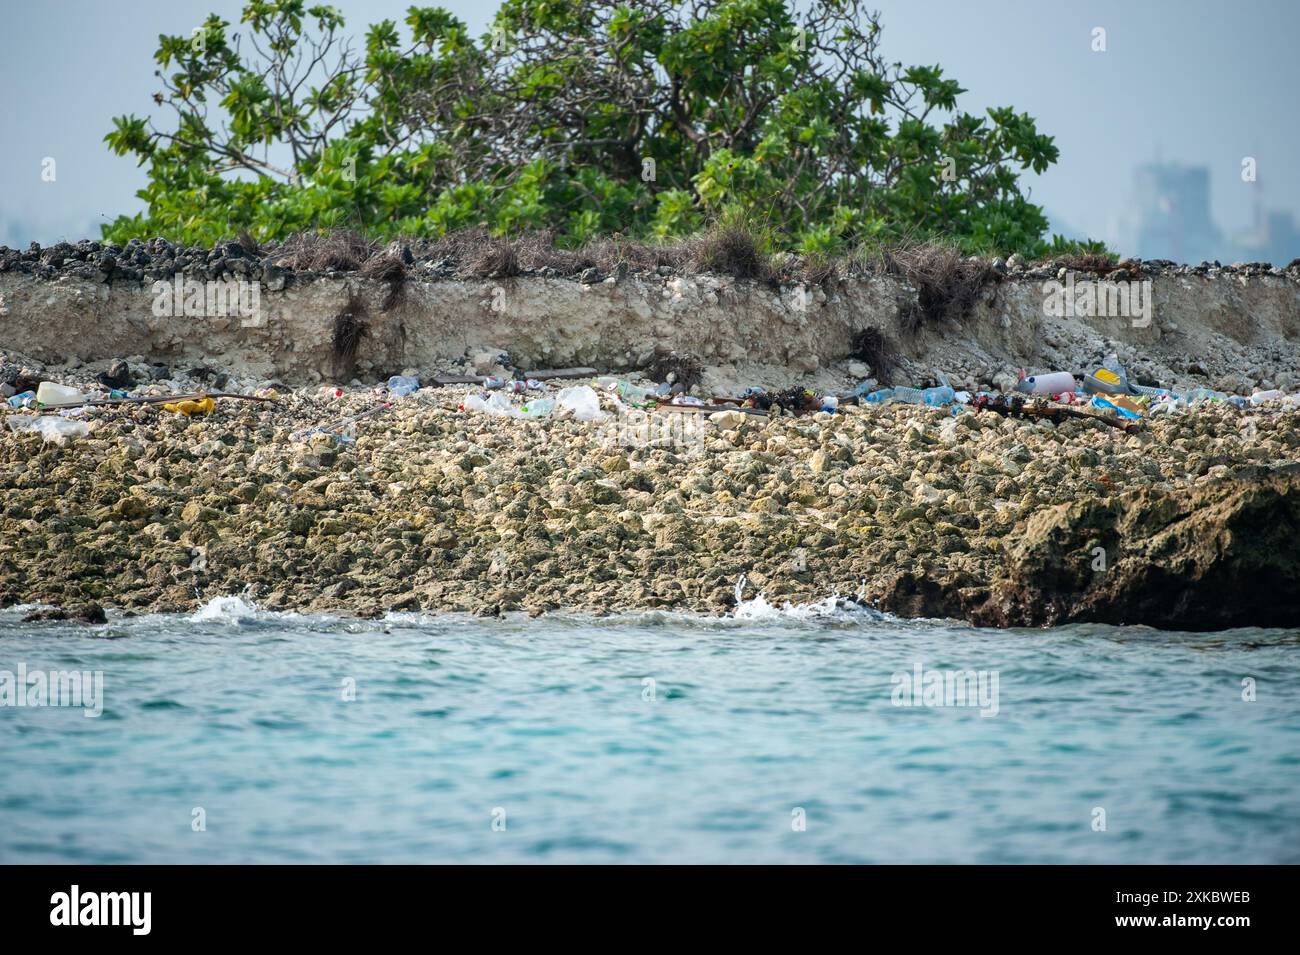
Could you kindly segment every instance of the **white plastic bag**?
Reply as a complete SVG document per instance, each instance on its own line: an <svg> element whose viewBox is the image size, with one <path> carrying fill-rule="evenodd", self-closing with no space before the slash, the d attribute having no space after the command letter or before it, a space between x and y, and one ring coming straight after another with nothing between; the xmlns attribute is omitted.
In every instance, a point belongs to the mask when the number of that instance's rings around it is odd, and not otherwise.
<svg viewBox="0 0 1300 955"><path fill-rule="evenodd" d="M8 425L14 432L33 431L40 433L45 441L58 441L63 438L82 437L90 434L86 422L55 415L34 417L24 416L9 416Z"/></svg>
<svg viewBox="0 0 1300 955"><path fill-rule="evenodd" d="M605 417L600 408L599 396L590 386L582 385L563 389L556 396L556 406L561 409L569 409L573 411L576 420L585 422L599 420Z"/></svg>

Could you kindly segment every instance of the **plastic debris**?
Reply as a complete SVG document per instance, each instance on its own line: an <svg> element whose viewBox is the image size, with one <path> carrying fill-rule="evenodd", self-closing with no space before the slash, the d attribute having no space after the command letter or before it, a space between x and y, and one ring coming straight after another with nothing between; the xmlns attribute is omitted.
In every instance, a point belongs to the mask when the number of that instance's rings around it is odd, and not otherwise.
<svg viewBox="0 0 1300 955"><path fill-rule="evenodd" d="M85 395L77 389L47 381L43 381L39 385L36 392L36 403L48 407L56 407L81 403L87 400Z"/></svg>
<svg viewBox="0 0 1300 955"><path fill-rule="evenodd" d="M1141 417L1140 409L1118 394L1105 397L1101 395L1094 395L1091 406L1101 409L1110 409L1116 411L1118 415L1125 418L1136 419Z"/></svg>
<svg viewBox="0 0 1300 955"><path fill-rule="evenodd" d="M1072 374L1068 372L1050 372L1021 378L1015 387L1016 391L1023 394L1039 394L1054 395L1064 393L1071 393L1076 390L1077 384Z"/></svg>
<svg viewBox="0 0 1300 955"><path fill-rule="evenodd" d="M908 386L897 386L892 389L892 393L888 400L909 404L925 404L925 395L923 390Z"/></svg>
<svg viewBox="0 0 1300 955"><path fill-rule="evenodd" d="M35 392L29 390L12 396L7 399L7 403L9 407L17 409L28 408L35 402L36 397Z"/></svg>
<svg viewBox="0 0 1300 955"><path fill-rule="evenodd" d="M163 411L180 414L189 417L196 414L203 415L208 414L216 409L216 401L210 396L196 400L185 400L163 404Z"/></svg>
<svg viewBox="0 0 1300 955"><path fill-rule="evenodd" d="M510 415L514 413L514 408L510 401L503 395L498 392L487 396L479 395L472 395L467 398L462 406L465 410L500 415Z"/></svg>
<svg viewBox="0 0 1300 955"><path fill-rule="evenodd" d="M406 397L418 390L420 386L419 380L413 376L395 375L388 379L387 386L390 393L396 397Z"/></svg>
<svg viewBox="0 0 1300 955"><path fill-rule="evenodd" d="M55 415L34 417L16 416L8 418L8 427L15 432L32 431L40 433L46 442L69 438L89 435L87 423Z"/></svg>
<svg viewBox="0 0 1300 955"><path fill-rule="evenodd" d="M625 382L602 378L601 382L610 382L606 386L608 390L616 394L620 400L633 405L642 405L648 403L658 392L654 389L645 388Z"/></svg>
<svg viewBox="0 0 1300 955"><path fill-rule="evenodd" d="M556 396L554 400L555 406L561 409L568 409L574 411L574 417L579 421L591 421L600 419L604 416L600 408L599 396L595 390L588 386L583 385L562 389ZM539 402L531 402L535 405Z"/></svg>
<svg viewBox="0 0 1300 955"><path fill-rule="evenodd" d="M540 398L515 407L507 396L498 390L489 395L470 395L461 407L465 410L516 418L537 418L550 414L556 406L556 400L549 398Z"/></svg>
<svg viewBox="0 0 1300 955"><path fill-rule="evenodd" d="M950 403L955 400L955 393L944 375L940 373L938 377L940 384L936 387L928 388L923 390L923 401L927 406L936 407Z"/></svg>

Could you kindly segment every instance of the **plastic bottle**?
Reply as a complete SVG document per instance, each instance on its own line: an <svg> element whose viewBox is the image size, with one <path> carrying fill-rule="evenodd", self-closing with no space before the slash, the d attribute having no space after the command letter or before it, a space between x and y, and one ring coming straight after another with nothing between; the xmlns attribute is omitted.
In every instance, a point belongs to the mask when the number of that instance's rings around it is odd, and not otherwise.
<svg viewBox="0 0 1300 955"><path fill-rule="evenodd" d="M1193 390L1186 395L1186 400L1189 405L1203 401L1225 401L1228 395L1206 388L1200 387Z"/></svg>
<svg viewBox="0 0 1300 955"><path fill-rule="evenodd" d="M643 403L656 393L654 390L641 387L620 381L614 389L620 399L629 403Z"/></svg>
<svg viewBox="0 0 1300 955"><path fill-rule="evenodd" d="M77 389L57 384L52 382L44 381L39 384L35 397L38 404L49 407L54 407L80 403L86 400L85 396Z"/></svg>
<svg viewBox="0 0 1300 955"><path fill-rule="evenodd" d="M939 386L926 389L922 392L924 403L928 406L935 407L944 405L955 400L955 390L945 383Z"/></svg>
<svg viewBox="0 0 1300 955"><path fill-rule="evenodd" d="M521 418L538 418L548 415L555 409L556 401L550 398L543 398L530 401L521 406L514 415Z"/></svg>
<svg viewBox="0 0 1300 955"><path fill-rule="evenodd" d="M1155 397L1170 394L1169 389L1161 387L1140 385L1134 383L1130 383L1129 388L1133 393Z"/></svg>
<svg viewBox="0 0 1300 955"><path fill-rule="evenodd" d="M1068 372L1054 372L1026 377L1017 383L1015 390L1024 394L1058 394L1064 392L1074 392L1077 386L1073 375Z"/></svg>
<svg viewBox="0 0 1300 955"><path fill-rule="evenodd" d="M1281 389L1273 389L1266 391L1258 391L1250 396L1249 401L1251 405L1261 405L1270 400L1283 398L1285 394Z"/></svg>
<svg viewBox="0 0 1300 955"><path fill-rule="evenodd" d="M838 397L833 395L827 395L822 397L820 410L829 413L835 413L838 408Z"/></svg>
<svg viewBox="0 0 1300 955"><path fill-rule="evenodd" d="M395 375L390 378L387 383L388 390L394 397L403 397L408 396L418 390L420 386L418 379L412 376Z"/></svg>
<svg viewBox="0 0 1300 955"><path fill-rule="evenodd" d="M890 400L893 396L894 392L894 388L884 388L863 396L863 400L872 404L883 404Z"/></svg>
<svg viewBox="0 0 1300 955"><path fill-rule="evenodd" d="M907 386L897 386L892 389L892 400L895 401L908 404L926 404L925 393L923 390Z"/></svg>
<svg viewBox="0 0 1300 955"><path fill-rule="evenodd" d="M466 410L499 415L510 415L514 413L514 409L509 400L498 391L488 396L478 395L471 395L465 401L463 406Z"/></svg>

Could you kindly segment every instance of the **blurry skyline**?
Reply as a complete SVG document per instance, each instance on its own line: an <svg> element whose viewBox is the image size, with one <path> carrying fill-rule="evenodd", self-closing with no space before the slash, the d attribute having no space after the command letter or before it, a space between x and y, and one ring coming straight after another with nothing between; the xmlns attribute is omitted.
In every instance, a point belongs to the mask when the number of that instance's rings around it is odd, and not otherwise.
<svg viewBox="0 0 1300 955"><path fill-rule="evenodd" d="M957 104L969 113L1007 104L1036 118L1039 130L1055 137L1062 158L1043 175L1022 177L1031 198L1046 208L1054 231L1104 240L1118 252L1156 257L1162 251L1132 247L1144 233L1133 218L1153 201L1146 167L1155 162L1203 168L1211 247L1219 252L1194 256L1230 261L1241 255L1237 239L1260 222L1300 216L1300 128L1292 98L1300 82L1300 65L1290 46L1300 34L1300 5L1278 0L1255 0L1228 9L1207 0L1079 3L1021 0L980 4L953 0L879 0L885 57L909 64L938 64L967 90ZM153 57L159 34L187 34L212 11L237 24L243 4L237 0L138 0L125 10L84 0L54 0L38 5L0 0L0 80L9 93L0 104L0 242L12 245L99 236L99 225L144 208L135 195L147 178L131 157L113 157L102 140L116 114L150 114L156 85ZM335 0L358 42L369 24L381 19L403 20L410 0ZM482 34L497 6L495 0L448 0L442 4ZM55 182L42 181L43 163L49 157L58 164ZM1254 159L1256 179L1245 183L1241 175L1243 159ZM1093 51L1096 27L1105 29L1106 52Z"/></svg>

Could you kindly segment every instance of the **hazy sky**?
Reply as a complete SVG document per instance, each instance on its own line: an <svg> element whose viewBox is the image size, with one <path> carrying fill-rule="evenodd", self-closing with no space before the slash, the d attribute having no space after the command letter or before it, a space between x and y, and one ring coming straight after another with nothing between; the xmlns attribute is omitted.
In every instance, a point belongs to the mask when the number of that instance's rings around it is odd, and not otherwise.
<svg viewBox="0 0 1300 955"><path fill-rule="evenodd" d="M968 112L1003 104L1028 112L1059 145L1062 159L1043 176L1029 179L1033 198L1045 206L1055 225L1115 242L1117 224L1131 206L1133 168L1156 157L1210 167L1213 217L1229 233L1249 225L1258 196L1264 207L1300 212L1300 120L1295 97L1300 85L1300 1L1246 0L1231 5L1207 0L985 0L878 0L884 23L882 49L891 60L941 65L968 90L958 102ZM0 0L0 230L0 241L43 241L99 234L97 224L144 207L134 195L146 178L131 158L112 156L102 142L113 114L148 113L156 86L152 56L160 33L186 34L211 11L237 23L242 4L236 0L133 0L121 5L89 0ZM369 23L382 18L402 19L409 0L334 0L359 37ZM442 4L482 32L495 6L494 0L448 0ZM1241 182L1241 161L1246 155L1257 159L1257 182ZM1093 28L1106 29L1107 52L1092 52ZM56 159L56 181L42 182L42 161Z"/></svg>

